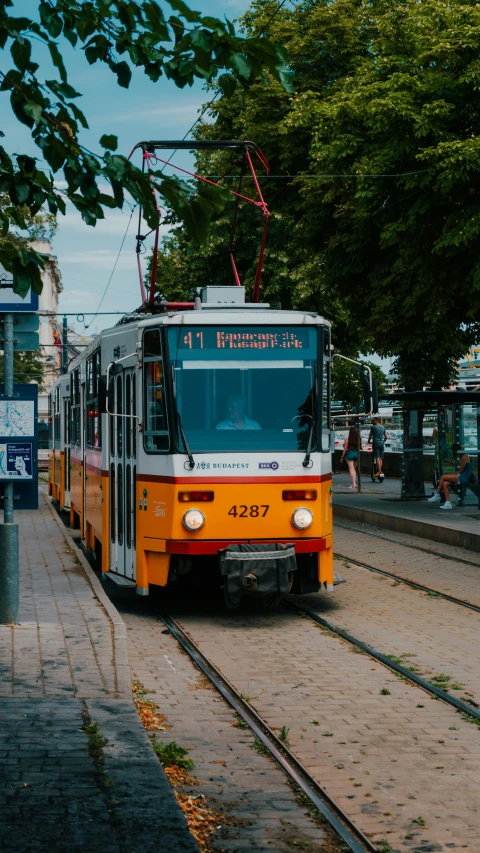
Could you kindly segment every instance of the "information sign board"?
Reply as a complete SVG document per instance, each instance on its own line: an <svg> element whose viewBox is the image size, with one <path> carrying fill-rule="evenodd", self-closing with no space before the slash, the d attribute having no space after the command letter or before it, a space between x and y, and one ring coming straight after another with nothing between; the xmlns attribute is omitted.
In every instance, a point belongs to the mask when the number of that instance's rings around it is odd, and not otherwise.
<svg viewBox="0 0 480 853"><path fill-rule="evenodd" d="M8 442L4 444L0 442L0 480L4 481L13 480L33 480L33 463L32 442Z"/></svg>
<svg viewBox="0 0 480 853"><path fill-rule="evenodd" d="M14 509L38 509L38 487L37 410L38 386L34 384L19 384L14 386L13 396L8 398L3 397L3 386L0 384L0 508L3 504L3 496L4 484L8 482L14 483Z"/></svg>
<svg viewBox="0 0 480 853"><path fill-rule="evenodd" d="M38 331L40 322L38 313L14 313L13 324L14 337L17 332L34 332ZM4 332L4 314L0 314L0 334L3 340Z"/></svg>

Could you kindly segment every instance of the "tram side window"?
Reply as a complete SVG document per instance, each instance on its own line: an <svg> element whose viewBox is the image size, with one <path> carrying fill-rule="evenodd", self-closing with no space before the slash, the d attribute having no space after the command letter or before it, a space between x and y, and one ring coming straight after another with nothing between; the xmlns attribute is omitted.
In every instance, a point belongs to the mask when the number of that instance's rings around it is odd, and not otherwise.
<svg viewBox="0 0 480 853"><path fill-rule="evenodd" d="M87 411L86 438L88 447L97 448L101 448L101 420L98 408L98 378L100 374L100 352L98 351L87 360Z"/></svg>
<svg viewBox="0 0 480 853"><path fill-rule="evenodd" d="M60 389L58 386L55 390L54 409L54 439L56 445L60 442Z"/></svg>
<svg viewBox="0 0 480 853"><path fill-rule="evenodd" d="M321 391L322 395L321 429L322 443L322 452L330 452L330 414L329 409L330 387L330 366L331 362L330 339L329 329L324 328L323 332L324 348L322 363L322 387Z"/></svg>
<svg viewBox="0 0 480 853"><path fill-rule="evenodd" d="M145 414L144 447L147 452L165 452L169 450L169 438L167 424L163 364L161 356L160 333L158 329L146 331L144 337L144 396Z"/></svg>
<svg viewBox="0 0 480 853"><path fill-rule="evenodd" d="M80 404L80 384L79 369L77 368L73 373L71 383L71 444L80 444L81 433L80 426L81 421Z"/></svg>
<svg viewBox="0 0 480 853"><path fill-rule="evenodd" d="M52 396L50 393L48 396L48 443L49 449L53 449L53 403Z"/></svg>

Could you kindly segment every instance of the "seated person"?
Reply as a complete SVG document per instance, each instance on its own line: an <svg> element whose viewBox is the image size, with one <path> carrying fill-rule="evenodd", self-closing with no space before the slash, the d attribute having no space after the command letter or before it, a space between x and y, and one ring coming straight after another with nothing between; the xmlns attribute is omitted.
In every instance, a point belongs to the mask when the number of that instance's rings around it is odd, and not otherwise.
<svg viewBox="0 0 480 853"><path fill-rule="evenodd" d="M245 408L246 402L244 397L240 395L230 395L227 399L227 418L216 425L217 430L236 430L251 429L260 430L261 426L256 422L245 415Z"/></svg>
<svg viewBox="0 0 480 853"><path fill-rule="evenodd" d="M454 460L451 461L451 464L455 464L455 459L459 458L459 469L457 473L445 474L441 476L437 491L433 496L428 499L429 502L440 502L442 490L445 497L445 502L439 509L452 509L452 504L450 500L449 483L464 485L468 483L472 473L472 464L469 455L464 452L462 448L454 445L453 450Z"/></svg>

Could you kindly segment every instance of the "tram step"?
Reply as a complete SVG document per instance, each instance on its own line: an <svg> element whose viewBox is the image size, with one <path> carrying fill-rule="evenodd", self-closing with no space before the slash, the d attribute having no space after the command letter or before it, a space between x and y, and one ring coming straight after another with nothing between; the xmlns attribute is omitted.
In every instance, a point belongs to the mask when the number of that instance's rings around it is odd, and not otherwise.
<svg viewBox="0 0 480 853"><path fill-rule="evenodd" d="M103 575L103 578L111 580L119 586L132 588L136 588L136 582L121 575L116 574L111 572L108 572Z"/></svg>

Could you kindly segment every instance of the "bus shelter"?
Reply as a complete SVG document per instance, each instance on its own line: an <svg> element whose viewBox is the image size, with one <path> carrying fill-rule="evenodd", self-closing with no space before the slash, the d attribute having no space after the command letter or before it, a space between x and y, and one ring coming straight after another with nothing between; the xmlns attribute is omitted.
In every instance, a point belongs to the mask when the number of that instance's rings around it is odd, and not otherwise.
<svg viewBox="0 0 480 853"><path fill-rule="evenodd" d="M424 483L431 480L432 486L437 487L441 474L454 473L458 468L458 459L455 455L455 451L460 449L469 454L473 470L473 476L467 486L457 490L459 504L480 506L479 472L480 468L480 392L458 390L460 391L430 391L404 392L395 395L395 399L403 404L403 421L402 498L406 499L423 497L425 493ZM436 414L435 427L430 441L434 455L433 464L426 465L422 424L426 412Z"/></svg>

